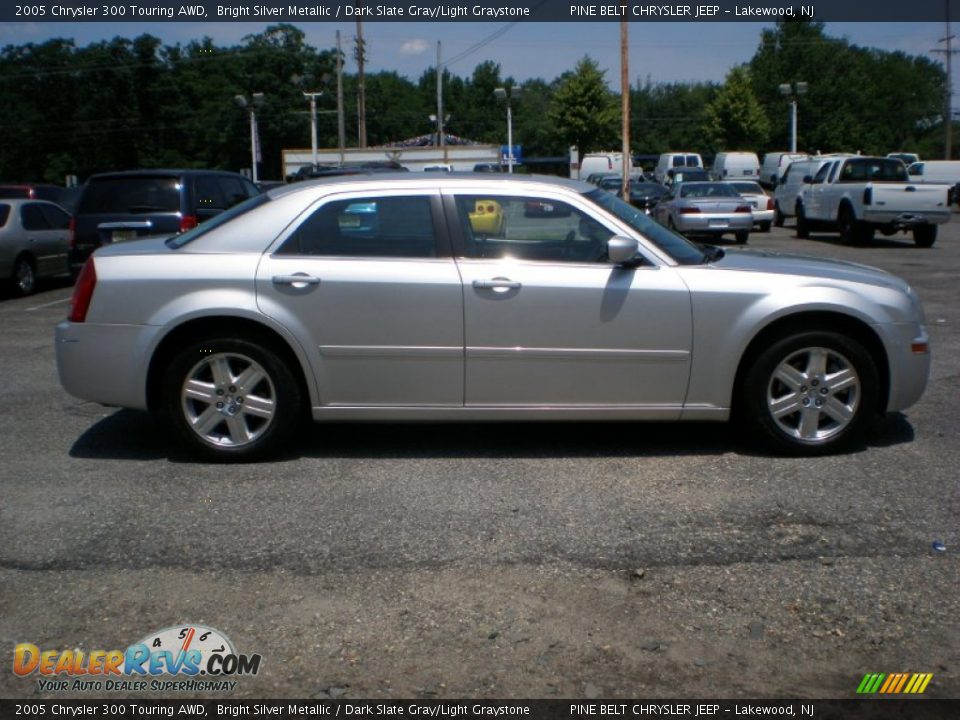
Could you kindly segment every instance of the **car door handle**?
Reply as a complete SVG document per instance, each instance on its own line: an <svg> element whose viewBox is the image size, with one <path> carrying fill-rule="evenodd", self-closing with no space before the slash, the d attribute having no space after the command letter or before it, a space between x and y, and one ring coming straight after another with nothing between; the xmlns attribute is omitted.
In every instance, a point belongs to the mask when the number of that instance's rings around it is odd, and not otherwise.
<svg viewBox="0 0 960 720"><path fill-rule="evenodd" d="M517 289L521 287L521 283L517 281L513 281L506 278L494 278L482 280L478 279L472 282L473 287L479 289Z"/></svg>
<svg viewBox="0 0 960 720"><path fill-rule="evenodd" d="M284 284L302 287L308 285L317 285L321 282L320 278L303 273L297 273L289 275L274 275L271 281L275 284Z"/></svg>

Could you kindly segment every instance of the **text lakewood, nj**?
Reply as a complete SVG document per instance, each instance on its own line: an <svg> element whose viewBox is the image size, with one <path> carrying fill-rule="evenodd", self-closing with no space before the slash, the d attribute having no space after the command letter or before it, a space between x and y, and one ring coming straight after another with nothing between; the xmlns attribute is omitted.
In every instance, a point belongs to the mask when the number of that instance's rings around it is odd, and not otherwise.
<svg viewBox="0 0 960 720"><path fill-rule="evenodd" d="M570 16L575 18L600 17L645 18L655 18L674 17L678 18L747 17L805 17L812 18L814 14L814 5L806 5L773 7L765 6L737 5L733 9L723 8L717 5L649 5L583 4L569 6Z"/></svg>

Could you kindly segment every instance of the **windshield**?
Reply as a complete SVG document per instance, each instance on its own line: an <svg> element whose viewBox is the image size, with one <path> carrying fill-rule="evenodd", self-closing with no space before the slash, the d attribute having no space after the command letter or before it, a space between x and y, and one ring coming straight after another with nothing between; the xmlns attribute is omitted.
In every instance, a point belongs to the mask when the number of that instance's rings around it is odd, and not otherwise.
<svg viewBox="0 0 960 720"><path fill-rule="evenodd" d="M671 231L653 220L642 211L625 202L613 194L597 189L584 195L595 204L601 207L628 225L671 257L679 264L688 265L702 264L706 256L698 247L685 238Z"/></svg>
<svg viewBox="0 0 960 720"><path fill-rule="evenodd" d="M269 195L264 193L253 197L201 223L194 228L174 236L166 241L167 246L174 249L181 247L214 229L270 201Z"/></svg>

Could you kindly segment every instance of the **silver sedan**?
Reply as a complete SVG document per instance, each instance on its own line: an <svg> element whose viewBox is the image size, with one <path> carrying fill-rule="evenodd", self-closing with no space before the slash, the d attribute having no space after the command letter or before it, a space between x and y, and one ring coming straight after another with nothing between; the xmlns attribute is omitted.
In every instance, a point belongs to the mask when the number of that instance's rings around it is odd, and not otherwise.
<svg viewBox="0 0 960 720"><path fill-rule="evenodd" d="M761 232L769 232L775 218L775 210L774 199L765 192L758 182L752 181L726 181L732 188L749 203L752 212L754 225L758 227Z"/></svg>
<svg viewBox="0 0 960 720"><path fill-rule="evenodd" d="M728 420L732 415L777 452L816 455L858 442L875 414L905 409L917 401L925 388L931 360L920 301L904 281L879 270L848 263L694 245L606 191L581 182L472 174L349 177L300 183L272 190L177 236L104 246L93 255L78 279L69 318L56 328L56 352L62 386L79 398L130 408L163 410L185 443L201 456L214 461L244 461L272 456L286 444L303 418L319 421L578 420ZM489 207L498 215L495 230L486 217Z"/></svg>
<svg viewBox="0 0 960 720"><path fill-rule="evenodd" d="M663 225L684 235L718 238L725 234L733 234L738 244L745 244L748 240L750 231L754 223L751 205L726 182L684 182L674 186L671 196L657 204L653 211L654 218Z"/></svg>

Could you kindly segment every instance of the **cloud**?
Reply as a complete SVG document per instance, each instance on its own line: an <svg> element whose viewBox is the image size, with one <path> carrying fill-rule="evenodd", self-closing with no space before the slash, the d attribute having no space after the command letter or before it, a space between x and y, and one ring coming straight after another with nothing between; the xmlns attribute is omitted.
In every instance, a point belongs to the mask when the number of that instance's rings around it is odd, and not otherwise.
<svg viewBox="0 0 960 720"><path fill-rule="evenodd" d="M410 56L420 55L428 51L430 47L430 43L428 41L421 39L413 39L402 43L400 47L399 52L401 55Z"/></svg>

